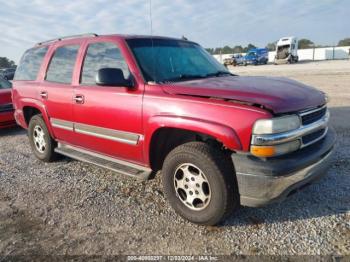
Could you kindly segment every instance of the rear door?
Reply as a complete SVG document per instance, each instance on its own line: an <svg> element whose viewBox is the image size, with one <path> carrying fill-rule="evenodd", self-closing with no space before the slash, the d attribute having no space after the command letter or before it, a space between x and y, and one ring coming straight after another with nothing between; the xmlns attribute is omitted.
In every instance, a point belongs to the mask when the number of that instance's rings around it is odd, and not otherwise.
<svg viewBox="0 0 350 262"><path fill-rule="evenodd" d="M76 62L81 44L80 40L76 40L68 43L64 43L58 42L51 51L51 58L48 62L47 70L40 88L39 93L40 98L45 105L52 125L54 134L57 140L70 143L74 143L73 130L73 92L72 81Z"/></svg>
<svg viewBox="0 0 350 262"><path fill-rule="evenodd" d="M142 107L143 85L130 88L119 86L98 86L95 82L95 78L98 70L102 68L120 68L123 72L125 78L132 77L128 66L125 59L125 48L121 50L119 42L111 39L107 40L98 39L87 41L85 49L85 56L81 64L81 70L79 83L75 86L74 91L75 102L73 106L75 125L75 137L81 147L106 155L125 160L137 163L142 163L142 144L143 140L142 131L142 123L141 119Z"/></svg>

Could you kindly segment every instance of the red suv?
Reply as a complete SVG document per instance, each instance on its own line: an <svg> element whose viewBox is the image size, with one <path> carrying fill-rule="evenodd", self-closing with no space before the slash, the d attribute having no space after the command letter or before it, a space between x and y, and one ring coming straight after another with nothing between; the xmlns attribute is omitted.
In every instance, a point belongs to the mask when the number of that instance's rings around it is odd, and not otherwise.
<svg viewBox="0 0 350 262"><path fill-rule="evenodd" d="M161 170L164 188L168 201L181 216L195 223L211 225L216 224L240 205L257 207L286 198L291 191L311 182L325 173L329 165L335 138L334 131L328 127L329 114L326 105L326 97L322 92L298 82L282 78L246 77L231 74L199 45L187 40L159 37L119 35L82 35L42 42L24 53L15 75L13 94L16 121L23 127L28 129L29 139L34 155L44 161L52 161L58 153L140 179L147 179L151 174Z"/></svg>

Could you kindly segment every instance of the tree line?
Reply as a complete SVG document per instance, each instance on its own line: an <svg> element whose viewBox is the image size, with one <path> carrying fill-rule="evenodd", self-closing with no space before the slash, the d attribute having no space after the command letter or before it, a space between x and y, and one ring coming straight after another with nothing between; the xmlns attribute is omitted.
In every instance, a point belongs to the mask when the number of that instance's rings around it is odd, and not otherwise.
<svg viewBox="0 0 350 262"><path fill-rule="evenodd" d="M10 68L15 67L15 62L5 57L0 57L0 69L5 68Z"/></svg>
<svg viewBox="0 0 350 262"><path fill-rule="evenodd" d="M212 54L226 54L241 53L245 53L249 50L254 48L258 48L253 44L249 43L246 47L240 46L242 45L237 45L233 47L231 47L227 45L223 47L211 48L206 48L207 51ZM325 46L319 45L317 45L312 41L308 39L304 38L298 40L298 48L300 49L304 49L320 47L324 47ZM338 46L350 46L350 38L347 38L340 40L337 45ZM265 47L270 51L275 51L276 47L277 41L273 41L275 42L268 43Z"/></svg>

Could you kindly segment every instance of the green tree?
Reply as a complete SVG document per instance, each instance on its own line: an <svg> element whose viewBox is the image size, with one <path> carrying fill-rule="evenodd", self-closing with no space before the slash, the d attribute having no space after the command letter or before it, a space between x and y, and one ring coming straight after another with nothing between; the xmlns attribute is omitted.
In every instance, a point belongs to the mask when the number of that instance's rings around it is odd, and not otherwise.
<svg viewBox="0 0 350 262"><path fill-rule="evenodd" d="M347 38L343 39L338 42L338 46L350 46L350 38Z"/></svg>
<svg viewBox="0 0 350 262"><path fill-rule="evenodd" d="M310 41L312 40L306 39L301 39L298 41L298 45L299 49L303 49L312 48L315 46L314 42Z"/></svg>
<svg viewBox="0 0 350 262"><path fill-rule="evenodd" d="M266 45L266 48L270 51L275 51L276 49L276 45L277 41L269 43Z"/></svg>
<svg viewBox="0 0 350 262"><path fill-rule="evenodd" d="M233 52L232 48L226 45L226 47L225 45L222 49L222 54L232 54Z"/></svg>
<svg viewBox="0 0 350 262"><path fill-rule="evenodd" d="M10 60L6 57L0 57L0 68L10 68L15 66L15 62L11 60Z"/></svg>
<svg viewBox="0 0 350 262"><path fill-rule="evenodd" d="M222 53L222 48L219 47L218 49L218 47L214 49L214 54L218 54Z"/></svg>
<svg viewBox="0 0 350 262"><path fill-rule="evenodd" d="M214 48L205 48L206 51L211 54L214 54Z"/></svg>
<svg viewBox="0 0 350 262"><path fill-rule="evenodd" d="M243 52L247 52L251 49L257 48L256 47L256 46L250 43L249 43L247 47L243 48Z"/></svg>
<svg viewBox="0 0 350 262"><path fill-rule="evenodd" d="M242 53L243 51L243 47L240 45L236 46L234 46L232 50L233 52L234 53Z"/></svg>

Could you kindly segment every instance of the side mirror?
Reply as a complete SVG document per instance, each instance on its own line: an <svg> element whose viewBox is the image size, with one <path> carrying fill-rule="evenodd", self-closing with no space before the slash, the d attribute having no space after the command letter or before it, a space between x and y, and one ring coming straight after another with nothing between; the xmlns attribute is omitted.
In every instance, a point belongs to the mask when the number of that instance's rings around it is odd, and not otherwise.
<svg viewBox="0 0 350 262"><path fill-rule="evenodd" d="M124 78L124 76L123 71L119 68L103 68L99 69L95 80L97 85L106 86L115 86L132 87L133 84L131 80L127 79Z"/></svg>

